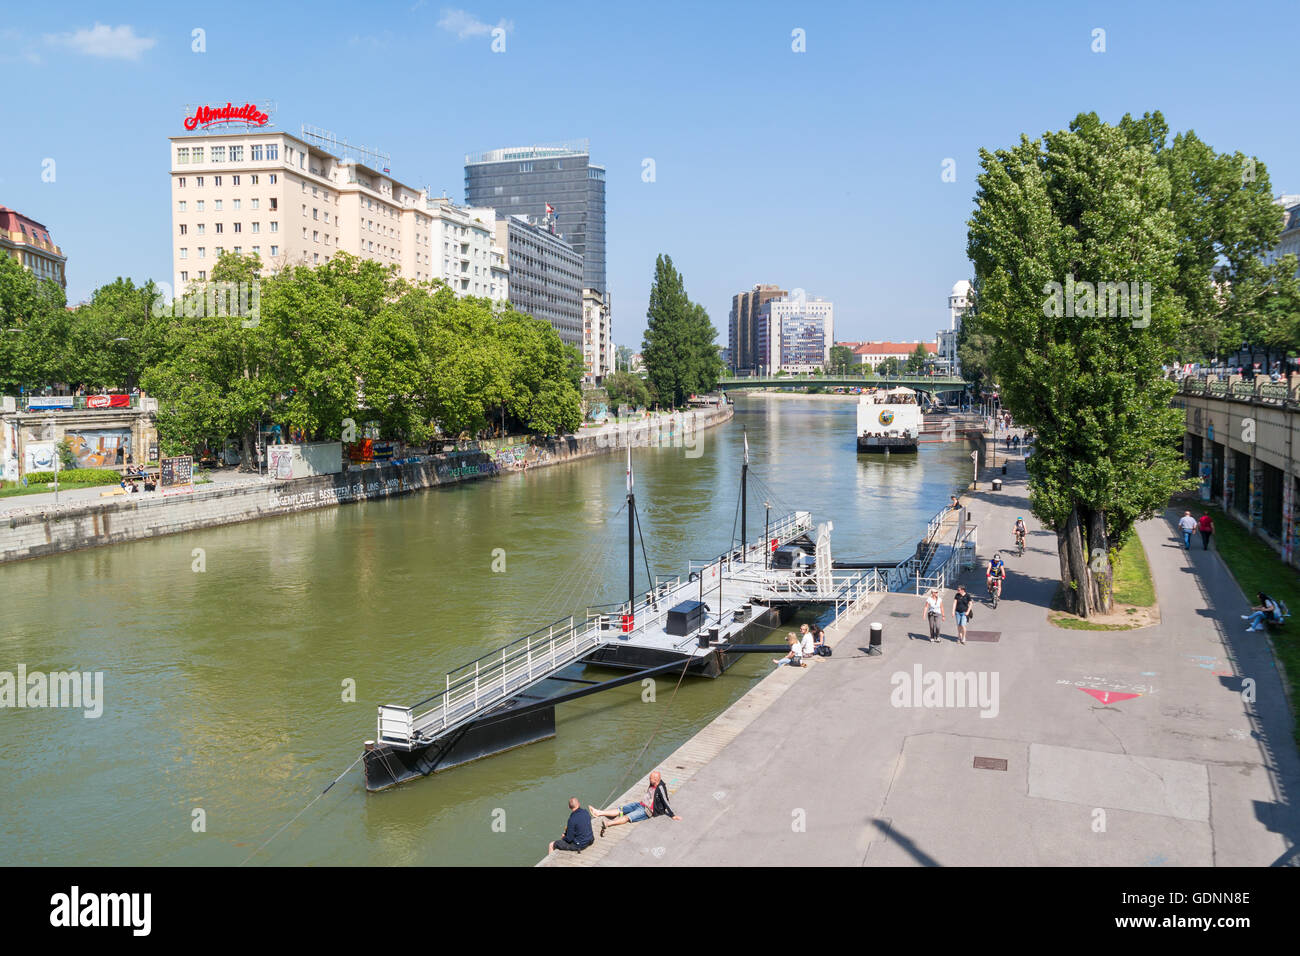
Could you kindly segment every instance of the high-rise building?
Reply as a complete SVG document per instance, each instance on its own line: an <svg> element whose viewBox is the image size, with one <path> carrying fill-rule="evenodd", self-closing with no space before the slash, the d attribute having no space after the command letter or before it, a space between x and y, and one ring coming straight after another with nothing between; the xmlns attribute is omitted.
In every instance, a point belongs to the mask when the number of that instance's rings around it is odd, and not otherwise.
<svg viewBox="0 0 1300 956"><path fill-rule="evenodd" d="M18 260L20 264L40 278L53 280L66 290L66 257L58 246L53 243L46 226L6 206L0 206L0 254L7 254Z"/></svg>
<svg viewBox="0 0 1300 956"><path fill-rule="evenodd" d="M495 223L497 245L505 250L509 269L509 301L515 309L551 323L564 343L583 349L583 258L558 235L553 221L530 222L526 217L516 215L497 219Z"/></svg>
<svg viewBox="0 0 1300 956"><path fill-rule="evenodd" d="M606 375L614 370L614 347L612 341L612 326L610 318L610 295L607 291L604 296L592 289L584 289L582 298L583 304L583 342L582 347L586 371L585 380L592 384L600 384Z"/></svg>
<svg viewBox="0 0 1300 956"><path fill-rule="evenodd" d="M492 209L466 209L395 180L384 167L377 169L350 158L337 156L318 145L281 131L268 130L226 131L171 137L171 179L174 291L180 296L191 283L205 281L221 253L256 254L271 271L291 265L320 265L340 252L398 267L401 276L412 281L443 280L459 295L507 301L509 284L504 252L494 247L496 215Z"/></svg>
<svg viewBox="0 0 1300 956"><path fill-rule="evenodd" d="M834 333L833 303L820 298L809 298L801 296L767 300L758 309L755 325L758 329L758 361L761 374L810 372L823 367L829 362Z"/></svg>
<svg viewBox="0 0 1300 956"><path fill-rule="evenodd" d="M951 288L948 303L950 325L947 330L939 330L936 337L937 351L937 364L940 371L955 374L960 374L960 364L957 352L957 340L960 332L962 316L971 304L972 285L968 280L960 280Z"/></svg>
<svg viewBox="0 0 1300 956"><path fill-rule="evenodd" d="M731 365L737 372L755 374L765 363L760 361L760 337L757 316L759 310L767 301L788 295L778 285L758 284L751 291L739 293L733 297L729 320L728 344L731 355Z"/></svg>
<svg viewBox="0 0 1300 956"><path fill-rule="evenodd" d="M465 156L465 193L467 205L492 207L502 216L525 215L537 220L552 216L559 234L583 259L582 287L602 294L607 291L605 241L605 168L591 163L588 140L497 149Z"/></svg>

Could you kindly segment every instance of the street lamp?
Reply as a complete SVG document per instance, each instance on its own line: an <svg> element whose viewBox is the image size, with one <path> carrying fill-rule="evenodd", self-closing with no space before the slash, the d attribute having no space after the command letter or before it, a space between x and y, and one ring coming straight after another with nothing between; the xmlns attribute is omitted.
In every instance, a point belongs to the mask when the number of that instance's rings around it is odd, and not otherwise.
<svg viewBox="0 0 1300 956"><path fill-rule="evenodd" d="M55 426L56 418L52 411L47 417L50 429L50 436L53 444L54 458L54 472L55 476L54 487L54 503L57 508L58 503L59 481L58 482L60 459L58 443L55 439Z"/></svg>

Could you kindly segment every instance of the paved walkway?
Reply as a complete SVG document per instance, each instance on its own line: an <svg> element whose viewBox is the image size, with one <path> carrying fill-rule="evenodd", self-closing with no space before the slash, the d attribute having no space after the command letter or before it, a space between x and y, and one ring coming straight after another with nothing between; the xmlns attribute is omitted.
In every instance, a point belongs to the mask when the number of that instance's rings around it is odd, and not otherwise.
<svg viewBox="0 0 1300 956"><path fill-rule="evenodd" d="M799 671L782 667L758 685L760 707L742 698L737 712L752 711L703 766L675 771L675 754L662 761L682 823L660 819L625 827L584 854L591 863L622 865L1241 865L1300 864L1300 767L1282 683L1263 635L1243 632L1247 602L1214 553L1181 549L1170 515L1143 523L1139 532L1152 566L1162 621L1145 629L1115 632L1063 630L1047 624L1047 608L1059 578L1054 535L1039 528L1027 510L1023 463L1013 458L1003 490L970 495L983 557L1010 546L1015 515L1024 514L1031 529L1026 555L1010 555L1006 597L996 611L978 604L971 631L995 632L996 640L956 644L949 591L944 598L950 616L941 645L913 639L927 635L917 596L891 595L838 643L834 657ZM928 672L982 676L993 697L983 706L895 706L900 696L916 704L903 682ZM885 623L883 657L864 656L871 619ZM975 769L980 756L1005 761L1005 769ZM1242 699L1243 678L1254 680L1254 702ZM983 596L982 570L965 581Z"/></svg>
<svg viewBox="0 0 1300 956"><path fill-rule="evenodd" d="M67 484L61 486L57 496L57 510L63 510L104 501L115 501L125 496L102 496L104 491L112 490L117 485L83 486ZM0 498L0 517L9 517L21 514L48 512L55 510L56 493L52 492ZM196 492L201 493L214 489L225 489L233 485L265 483L271 481L269 477L252 473L238 472L234 467L209 471L210 483L196 485ZM139 492L128 497L134 499L159 497L160 491L148 492Z"/></svg>

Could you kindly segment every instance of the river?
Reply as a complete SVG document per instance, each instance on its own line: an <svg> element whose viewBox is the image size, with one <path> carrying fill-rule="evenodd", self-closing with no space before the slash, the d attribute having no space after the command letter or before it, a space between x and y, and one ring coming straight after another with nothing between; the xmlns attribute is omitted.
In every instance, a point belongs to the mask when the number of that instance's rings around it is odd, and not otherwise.
<svg viewBox="0 0 1300 956"><path fill-rule="evenodd" d="M621 453L422 493L24 562L0 568L0 671L102 671L105 703L97 720L71 708L0 710L0 858L9 864L202 865L261 864L530 865L563 830L569 795L601 804L693 735L772 668L767 655L750 655L717 680L687 679L671 703L674 681L660 681L653 703L634 684L559 706L556 738L367 796L359 765L263 849L258 849L354 760L374 732L376 703L413 703L441 685L443 673L562 615L626 597L625 459ZM687 560L715 557L736 537L743 432L751 450L748 539L761 537L764 499L775 517L794 506L833 523L832 548L837 559L901 558L911 553L928 520L970 476L966 443L924 445L917 456L867 457L854 452L855 405L846 401L742 395L733 422L701 433L696 448L634 448L635 490L652 571L683 574ZM653 733L655 738L639 765L629 766Z"/></svg>

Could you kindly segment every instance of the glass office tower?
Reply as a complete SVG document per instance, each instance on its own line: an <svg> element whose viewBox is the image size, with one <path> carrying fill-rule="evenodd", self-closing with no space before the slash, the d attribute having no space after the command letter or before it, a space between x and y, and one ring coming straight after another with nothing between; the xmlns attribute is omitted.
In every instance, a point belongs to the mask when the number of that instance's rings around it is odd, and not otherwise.
<svg viewBox="0 0 1300 956"><path fill-rule="evenodd" d="M527 215L539 220L547 214L547 204L552 207L557 230L568 244L583 256L584 268L583 287L602 293L607 292L605 246L605 168L590 164L588 140L498 149L465 156L465 192L467 204L472 207L492 207L499 216Z"/></svg>

